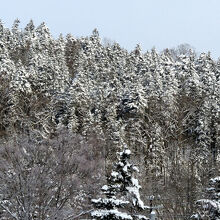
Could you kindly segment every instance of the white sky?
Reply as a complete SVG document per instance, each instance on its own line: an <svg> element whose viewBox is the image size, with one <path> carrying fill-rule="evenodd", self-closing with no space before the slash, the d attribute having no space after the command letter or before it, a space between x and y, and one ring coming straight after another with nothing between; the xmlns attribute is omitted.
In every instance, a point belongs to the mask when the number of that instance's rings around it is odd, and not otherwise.
<svg viewBox="0 0 220 220"><path fill-rule="evenodd" d="M99 30L101 37L106 37L116 41L129 50L133 49L137 43L141 44L143 51L148 50L155 46L158 51L167 48L173 47L183 43L187 43L195 47L197 51L202 52L211 51L213 57L216 58L220 56L220 0L61 0L0 0L0 18L6 27L10 27L15 19L19 17L23 28L32 18L37 26L44 21L48 26L52 34L57 37L61 33L65 34L70 33L74 36L83 36L90 35L95 27Z"/></svg>

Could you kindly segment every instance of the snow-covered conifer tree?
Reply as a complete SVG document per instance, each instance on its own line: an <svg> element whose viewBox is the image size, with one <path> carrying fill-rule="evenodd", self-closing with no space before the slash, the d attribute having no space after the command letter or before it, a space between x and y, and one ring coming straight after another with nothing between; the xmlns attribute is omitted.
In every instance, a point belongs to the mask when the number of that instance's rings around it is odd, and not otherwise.
<svg viewBox="0 0 220 220"><path fill-rule="evenodd" d="M139 190L141 187L138 182L138 180L134 177L133 173L138 171L138 167L129 162L131 151L125 145L123 150L118 153L118 162L115 164L110 176L108 179L108 184L102 187L102 190L106 196L106 198L94 199L92 201L95 206L98 210L92 212L92 216L98 219L148 219L143 215L139 215L138 212L147 208L144 204L140 197L140 193ZM122 213L116 208L121 208L124 207L127 211L129 207L129 214ZM117 199L118 196L123 199Z"/></svg>
<svg viewBox="0 0 220 220"><path fill-rule="evenodd" d="M112 183L109 182L108 184L103 186L102 189L104 195L105 193L106 197L106 198L93 199L92 202L97 209L91 213L91 216L96 219L110 220L118 220L129 219L133 219L130 215L125 212L122 212L118 210L118 208L122 208L130 202L121 199L117 199L117 193L120 192L120 185Z"/></svg>
<svg viewBox="0 0 220 220"><path fill-rule="evenodd" d="M198 214L195 214L191 217L194 219L201 219L199 220L207 219L207 218L211 220L220 220L220 176L210 179L209 184L209 188L207 188L208 199L202 199L197 201L196 203L198 206L199 211Z"/></svg>

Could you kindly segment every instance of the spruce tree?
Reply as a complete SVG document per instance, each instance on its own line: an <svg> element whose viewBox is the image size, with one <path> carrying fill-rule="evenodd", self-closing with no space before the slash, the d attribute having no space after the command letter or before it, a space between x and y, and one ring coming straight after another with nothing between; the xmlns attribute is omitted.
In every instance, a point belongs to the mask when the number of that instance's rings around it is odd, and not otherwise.
<svg viewBox="0 0 220 220"><path fill-rule="evenodd" d="M113 182L109 181L109 183L108 184L103 186L102 189L104 195L105 193L106 198L93 199L92 202L97 209L91 213L91 216L96 219L111 220L118 220L129 219L133 219L130 215L124 212L119 211L118 208L124 208L129 202L124 200L118 199L117 198L117 194L120 190L120 185L117 184Z"/></svg>
<svg viewBox="0 0 220 220"><path fill-rule="evenodd" d="M146 207L141 199L139 190L141 187L138 182L137 178L134 178L133 173L138 171L138 167L129 162L131 151L124 145L124 149L118 153L118 162L115 164L110 176L108 179L108 184L102 187L102 191L106 198L93 199L92 202L98 210L92 212L92 217L95 217L97 219L148 219L144 216L138 214L138 212L145 209ZM129 214L124 212L120 212L117 208L122 208L129 209ZM120 197L121 199L116 199Z"/></svg>
<svg viewBox="0 0 220 220"><path fill-rule="evenodd" d="M195 219L201 219L199 220L207 219L207 218L211 220L220 220L220 176L210 179L209 184L209 188L206 189L209 198L207 199L202 199L197 201L196 203L198 206L198 214L193 215L192 218Z"/></svg>

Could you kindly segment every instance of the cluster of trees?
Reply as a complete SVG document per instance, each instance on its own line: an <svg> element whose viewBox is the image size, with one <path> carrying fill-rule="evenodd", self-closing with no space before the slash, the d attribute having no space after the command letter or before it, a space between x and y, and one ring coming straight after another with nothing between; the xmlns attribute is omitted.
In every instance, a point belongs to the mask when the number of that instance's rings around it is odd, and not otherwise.
<svg viewBox="0 0 220 220"><path fill-rule="evenodd" d="M134 50L129 52L116 43L103 44L96 29L90 37L75 38L69 34L65 37L61 36L55 40L45 24L35 27L32 20L23 31L19 27L19 21L16 20L12 28L8 30L0 21L0 137L4 146L11 146L13 150L25 151L16 153L24 162L23 166L36 163L28 161L27 156L38 144L45 155L53 154L56 160L62 160L56 157L59 150L41 141L55 140L58 136L57 132L60 128L67 129L71 134L78 135L82 138L82 142L86 145L88 137L95 137L103 143L97 146L96 155L103 162L102 172L108 176L116 157L116 152L124 142L130 147L133 154L133 161L138 163L140 168L139 176L141 181L144 203L149 203L148 196L154 195L153 205L162 204L164 209L158 210L158 218L171 220L178 216L191 216L196 210L195 202L205 195L204 186L208 184L209 179L219 174L220 113L220 62L212 59L209 53L203 53L197 56L193 50L164 50L161 54L153 49L143 54L139 45ZM28 150L19 145L19 140L24 134L27 139L35 140ZM23 216L19 211L11 210L3 202L1 207L12 213L18 212L16 216ZM15 165L14 158L4 157L7 163ZM51 172L59 172L49 159L47 165L55 168ZM34 211L30 209L32 213L46 213L46 211ZM96 186L104 183L97 180ZM68 189L69 178L64 189ZM75 186L83 185L80 180ZM47 219L38 215L37 219ZM94 168L96 175L101 173ZM57 178L58 173L50 177ZM51 187L53 192L59 189ZM85 193L83 199L89 199ZM4 191L5 183L0 190ZM70 155L72 150L77 152L76 148L70 150ZM54 210L62 203L58 203ZM40 207L39 203L33 207ZM68 145L65 151L69 151ZM17 141L11 143L12 139ZM74 140L74 145L78 143Z"/></svg>
<svg viewBox="0 0 220 220"><path fill-rule="evenodd" d="M35 134L19 136L0 144L0 219L5 220L64 220L74 219L79 213L91 210L91 199L96 195L99 190L100 186L105 180L103 147L104 143L93 134L85 139L83 136L71 133L64 129L59 129L55 138L44 140L46 139L36 140Z"/></svg>

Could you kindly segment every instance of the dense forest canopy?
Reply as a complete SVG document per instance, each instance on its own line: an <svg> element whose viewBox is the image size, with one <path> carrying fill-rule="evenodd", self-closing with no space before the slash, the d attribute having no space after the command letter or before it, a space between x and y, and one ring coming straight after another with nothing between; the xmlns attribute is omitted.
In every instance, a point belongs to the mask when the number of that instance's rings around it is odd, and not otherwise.
<svg viewBox="0 0 220 220"><path fill-rule="evenodd" d="M1 219L12 219L13 215L20 219L53 219L61 208L63 214L57 219L66 219L73 213L77 214L82 210L88 210L91 205L89 201L97 194L96 189L105 182L116 156L115 152L121 149L125 142L133 153L131 158L141 167L139 173L144 203L149 203L148 196L154 195L153 205L163 204L163 208L157 211L158 219L179 219L174 216L190 216L197 211L195 201L205 196L205 187L208 183L209 179L218 175L220 170L220 116L220 62L213 60L209 53L195 54L194 50L189 49L183 52L167 49L160 53L153 49L143 54L139 45L130 52L114 42L107 44L103 43L96 28L89 37L75 38L70 34L65 37L61 35L58 39L54 39L45 23L35 28L33 21L27 24L24 30L19 28L19 20L16 20L12 28L8 30L0 21L0 134L2 145L0 156L8 166L1 169L0 189ZM65 202L59 198L54 202L48 205L47 210L41 210L41 217L39 211L27 209L34 215L27 217L19 211L19 202L9 193L15 186L10 184L5 187L4 180L12 175L18 176L26 170L34 170L36 147L43 155L54 155L55 160L64 162L62 158L58 157L59 143L63 147L67 146L62 155L71 155L67 158L76 158L78 154L83 161L77 160L77 164L72 164L71 160L67 160L68 165L74 169L74 187L69 182L69 178L63 177L66 182L60 189L60 193L68 189L71 194ZM54 170L55 174L47 179L56 182L60 177L58 171ZM48 170L56 166L45 156ZM51 186L48 196L53 198L53 192L57 190L55 186ZM87 172L83 165L86 160L92 172ZM14 161L21 160L22 169L18 169L17 165ZM17 152L14 159L10 157L10 150ZM25 151L33 158L32 162L27 159ZM9 170L12 174L4 176ZM23 148L21 139L25 140ZM68 170L68 176L73 174ZM34 203L40 201L31 201L34 207ZM91 189L88 184L93 185ZM77 202L73 200L78 198Z"/></svg>

